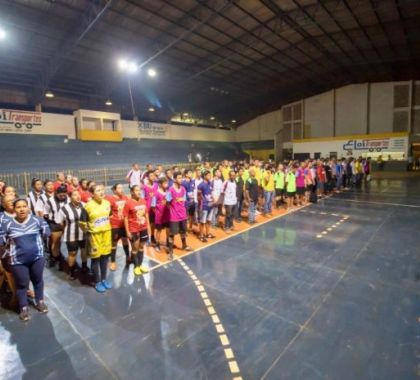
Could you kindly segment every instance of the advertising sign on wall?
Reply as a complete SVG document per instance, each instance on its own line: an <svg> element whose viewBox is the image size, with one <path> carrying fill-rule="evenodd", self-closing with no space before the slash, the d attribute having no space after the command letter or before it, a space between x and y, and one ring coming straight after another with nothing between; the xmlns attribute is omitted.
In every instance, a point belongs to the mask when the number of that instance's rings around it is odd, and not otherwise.
<svg viewBox="0 0 420 380"><path fill-rule="evenodd" d="M382 139L362 139L348 140L343 146L343 150L347 151L376 152L402 152L406 151L407 147L407 138L384 138Z"/></svg>
<svg viewBox="0 0 420 380"><path fill-rule="evenodd" d="M165 125L152 123L148 122L144 122L140 121L138 124L138 128L139 136L158 137L166 137L168 133L168 127Z"/></svg>
<svg viewBox="0 0 420 380"><path fill-rule="evenodd" d="M42 126L42 112L23 111L7 109L0 109L0 132L15 133L31 133L35 128L37 129Z"/></svg>

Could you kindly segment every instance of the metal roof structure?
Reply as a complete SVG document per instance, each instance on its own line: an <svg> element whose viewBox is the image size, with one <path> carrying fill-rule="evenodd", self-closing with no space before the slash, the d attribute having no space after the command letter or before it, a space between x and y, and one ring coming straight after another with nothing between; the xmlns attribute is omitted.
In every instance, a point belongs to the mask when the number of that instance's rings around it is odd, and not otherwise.
<svg viewBox="0 0 420 380"><path fill-rule="evenodd" d="M32 104L44 101L44 92L49 89L63 98L77 98L82 106L102 108L107 97L124 113L129 109L127 77L116 69L116 62L121 56L136 60L144 69L131 78L134 97L140 117L151 107L156 109L154 117L167 121L173 114L186 112L203 119L213 117L227 125L234 118L240 123L292 101L349 83L415 79L419 77L420 41L420 0L109 0L0 0L1 26L7 30L10 38L0 45L0 85L25 89ZM159 74L154 81L142 73L149 67L155 67Z"/></svg>

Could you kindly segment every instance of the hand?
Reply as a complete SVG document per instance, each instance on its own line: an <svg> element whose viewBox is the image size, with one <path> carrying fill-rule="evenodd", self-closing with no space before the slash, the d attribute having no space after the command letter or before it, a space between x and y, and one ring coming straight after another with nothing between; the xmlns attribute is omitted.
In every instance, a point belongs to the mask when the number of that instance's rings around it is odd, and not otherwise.
<svg viewBox="0 0 420 380"><path fill-rule="evenodd" d="M128 239L131 240L132 238L132 234L129 232L126 233Z"/></svg>

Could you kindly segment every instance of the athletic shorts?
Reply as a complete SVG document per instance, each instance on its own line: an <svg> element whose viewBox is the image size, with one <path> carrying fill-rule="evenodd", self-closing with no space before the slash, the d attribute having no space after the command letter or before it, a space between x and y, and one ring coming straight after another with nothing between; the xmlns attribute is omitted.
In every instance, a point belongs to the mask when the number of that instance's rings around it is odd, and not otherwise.
<svg viewBox="0 0 420 380"><path fill-rule="evenodd" d="M86 241L84 240L80 241L76 241L72 242L67 241L66 244L68 252L76 252L80 247L80 249L84 249L86 245Z"/></svg>
<svg viewBox="0 0 420 380"><path fill-rule="evenodd" d="M114 242L126 237L126 233L125 228L112 228L112 239Z"/></svg>
<svg viewBox="0 0 420 380"><path fill-rule="evenodd" d="M182 234L186 234L187 230L187 221L185 220L182 221L172 222L169 223L170 233L170 235L175 236L173 235Z"/></svg>
<svg viewBox="0 0 420 380"><path fill-rule="evenodd" d="M204 209L200 209L202 210L199 210L199 221L201 224L205 224L207 222L211 222L214 209L208 210Z"/></svg>
<svg viewBox="0 0 420 380"><path fill-rule="evenodd" d="M306 188L304 187L297 187L297 192L296 190L297 195L305 195Z"/></svg>
<svg viewBox="0 0 420 380"><path fill-rule="evenodd" d="M287 196L290 197L294 197L296 194L296 192L287 192Z"/></svg>
<svg viewBox="0 0 420 380"><path fill-rule="evenodd" d="M106 231L91 233L87 236L89 236L90 255L91 258L98 258L102 256L110 254L112 249L112 233L110 229Z"/></svg>
<svg viewBox="0 0 420 380"><path fill-rule="evenodd" d="M149 220L150 224L154 224L155 222L155 215L154 211L149 211Z"/></svg>
<svg viewBox="0 0 420 380"><path fill-rule="evenodd" d="M169 222L167 222L160 224L156 224L155 226L156 230L160 231L166 228L169 228Z"/></svg>
<svg viewBox="0 0 420 380"><path fill-rule="evenodd" d="M280 197L284 195L285 193L284 189L275 189L275 195L276 197Z"/></svg>
<svg viewBox="0 0 420 380"><path fill-rule="evenodd" d="M48 222L51 232L63 232L64 229L62 225L58 224L53 221L48 221Z"/></svg>
<svg viewBox="0 0 420 380"><path fill-rule="evenodd" d="M194 203L190 205L189 206L187 210L189 216L194 216L195 214L195 205Z"/></svg>
<svg viewBox="0 0 420 380"><path fill-rule="evenodd" d="M131 242L135 242L139 240L142 242L144 242L148 241L149 237L148 235L148 231L147 230L143 230L138 232L132 233L131 232L132 237L130 240Z"/></svg>

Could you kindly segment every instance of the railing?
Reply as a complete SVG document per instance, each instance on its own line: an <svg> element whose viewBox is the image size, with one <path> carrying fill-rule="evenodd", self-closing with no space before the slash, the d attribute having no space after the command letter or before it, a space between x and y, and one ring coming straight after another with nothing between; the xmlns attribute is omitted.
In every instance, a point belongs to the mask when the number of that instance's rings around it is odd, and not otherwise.
<svg viewBox="0 0 420 380"><path fill-rule="evenodd" d="M37 172L39 171L16 173L10 173L0 174L0 179L4 181L9 185L15 187L17 191L20 195L27 194L30 189L32 178L38 178L42 180L48 179L55 180L58 171L77 176L79 180L83 178L109 186L119 182L126 183L126 176L130 168L129 166L122 168L101 168L79 169L60 169L53 171L47 171ZM172 164L163 164L161 165L164 169L171 168L175 166L181 169L193 169L199 165L199 163L176 163Z"/></svg>

